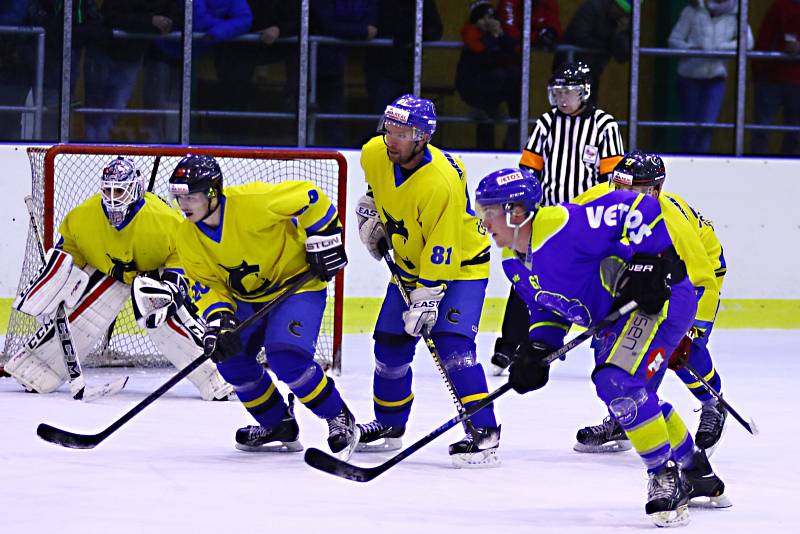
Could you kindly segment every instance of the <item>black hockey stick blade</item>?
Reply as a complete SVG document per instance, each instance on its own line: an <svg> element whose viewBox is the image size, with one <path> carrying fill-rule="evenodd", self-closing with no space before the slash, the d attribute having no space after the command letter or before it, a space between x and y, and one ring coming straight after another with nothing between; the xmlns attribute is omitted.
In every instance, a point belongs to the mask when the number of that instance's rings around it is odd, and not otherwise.
<svg viewBox="0 0 800 534"><path fill-rule="evenodd" d="M155 391L150 394L104 430L96 434L79 434L64 430L42 423L37 428L37 435L44 440L67 448L84 449L92 449L113 433L128 421L137 415L156 400L209 359L209 355L203 354L177 373ZM236 331L240 332L267 314L286 299L293 294L314 277L313 273L307 272L298 278L286 289L274 299L263 306L257 311L238 325Z"/></svg>
<svg viewBox="0 0 800 534"><path fill-rule="evenodd" d="M377 466L371 467L359 467L341 460L315 448L310 448L306 450L304 457L305 462L310 466L319 470L339 477L358 482L369 482L443 434L452 428L492 403L501 396L511 390L510 384L506 383L480 401L470 406L465 410L385 462Z"/></svg>
<svg viewBox="0 0 800 534"><path fill-rule="evenodd" d="M372 467L359 467L334 457L316 448L308 448L303 458L309 466L332 475L358 482L367 482L372 480L446 432L458 424L494 402L499 397L511 390L511 385L507 382L483 399L467 408L456 416L380 465ZM639 305L634 301L630 301L608 315L596 325L589 328L547 356L543 361L548 365L623 316L635 310Z"/></svg>
<svg viewBox="0 0 800 534"><path fill-rule="evenodd" d="M759 433L758 427L753 419L745 420L725 399L721 394L714 389L702 375L687 362L684 367L695 379L699 381L706 391L721 404L722 404L728 413L747 430L753 437Z"/></svg>

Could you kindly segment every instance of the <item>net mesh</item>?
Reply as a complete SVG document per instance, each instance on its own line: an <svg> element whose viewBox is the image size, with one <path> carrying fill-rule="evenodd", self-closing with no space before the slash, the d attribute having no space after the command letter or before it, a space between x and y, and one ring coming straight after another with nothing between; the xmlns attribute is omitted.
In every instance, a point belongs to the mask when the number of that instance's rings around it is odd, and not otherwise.
<svg viewBox="0 0 800 534"><path fill-rule="evenodd" d="M34 215L48 247L59 240L58 226L70 210L98 191L103 168L117 155L129 157L141 172L148 190L164 198L168 198L168 180L177 163L188 151L216 156L220 165L226 186L258 181L273 183L289 180L310 180L326 193L339 210L340 219L344 214L346 167L345 159L337 152L286 150L212 149L194 149L162 147L83 147L72 145L59 145L49 148L28 148L32 173L32 196L34 200ZM136 326L129 301L107 333L88 354L78 355L86 367L112 365L146 367L170 365L143 331ZM340 370L342 274L328 285L328 301L317 344L315 359L327 369ZM39 326L35 319L11 310L2 363L18 351ZM36 275L41 264L34 232L29 229L18 292Z"/></svg>

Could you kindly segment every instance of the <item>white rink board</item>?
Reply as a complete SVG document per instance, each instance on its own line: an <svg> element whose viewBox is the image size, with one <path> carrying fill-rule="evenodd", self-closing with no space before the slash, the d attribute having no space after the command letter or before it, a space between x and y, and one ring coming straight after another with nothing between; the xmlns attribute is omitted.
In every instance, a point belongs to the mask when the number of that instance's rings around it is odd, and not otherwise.
<svg viewBox="0 0 800 534"><path fill-rule="evenodd" d="M729 269L725 282L725 298L800 299L800 252L797 246L800 241L800 212L795 205L800 192L800 160L733 158L704 158L666 157L669 190L676 192L714 221L723 245ZM4 193L0 198L0 217L5 229L0 235L0 246L6 259L0 267L0 297L12 296L16 290L27 228L27 218L22 200L30 189L30 172L24 147L0 144L0 168L4 169ZM348 216L347 235L350 264L346 272L345 297L373 297L382 295L384 284L388 279L385 267L371 258L360 244L354 222L353 205L365 190L358 151L343 151L348 161ZM466 162L471 197L479 178L498 168L517 165L518 155L511 153L454 152ZM499 266L499 254L494 254L488 297L505 297L507 286Z"/></svg>

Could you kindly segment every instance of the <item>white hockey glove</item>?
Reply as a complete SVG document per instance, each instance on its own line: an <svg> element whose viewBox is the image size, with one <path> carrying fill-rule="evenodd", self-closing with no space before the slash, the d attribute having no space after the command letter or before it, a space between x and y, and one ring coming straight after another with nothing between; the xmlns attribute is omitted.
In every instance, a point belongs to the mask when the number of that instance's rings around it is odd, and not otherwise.
<svg viewBox="0 0 800 534"><path fill-rule="evenodd" d="M366 246L370 254L378 261L382 260L382 255L378 248L378 244L381 239L385 239L389 243L384 225L381 221L378 213L374 199L370 196L364 195L359 200L357 204L356 211L358 222L360 239Z"/></svg>
<svg viewBox="0 0 800 534"><path fill-rule="evenodd" d="M445 284L433 287L421 287L411 291L409 295L410 301L409 311L403 312L403 319L405 323L404 328L407 334L411 336L419 336L425 328L428 332L433 327L437 320L438 316L438 310L440 302L444 296L446 287Z"/></svg>
<svg viewBox="0 0 800 534"><path fill-rule="evenodd" d="M305 244L306 250L306 260L309 265L311 272L324 281L329 281L335 277L336 273L344 268L348 262L342 239L342 233L341 229L336 229L336 231L330 235L312 235L308 237Z"/></svg>
<svg viewBox="0 0 800 534"><path fill-rule="evenodd" d="M163 282L144 276L138 276L134 279L131 289L131 297L134 316L138 325L144 329L155 329L160 327L170 316L175 315L178 310L184 307L185 280L179 273L165 272Z"/></svg>
<svg viewBox="0 0 800 534"><path fill-rule="evenodd" d="M46 253L43 267L30 283L15 300L13 304L14 309L35 317L50 316L55 313L59 304L63 304L68 308L74 307L83 293L89 282L89 275L73 264L73 258L70 254L54 247Z"/></svg>

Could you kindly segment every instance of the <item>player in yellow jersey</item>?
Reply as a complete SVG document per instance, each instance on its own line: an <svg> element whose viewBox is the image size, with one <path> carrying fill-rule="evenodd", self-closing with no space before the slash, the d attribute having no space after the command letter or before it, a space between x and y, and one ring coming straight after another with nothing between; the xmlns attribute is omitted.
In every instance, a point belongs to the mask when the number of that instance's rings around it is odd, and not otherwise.
<svg viewBox="0 0 800 534"><path fill-rule="evenodd" d="M358 443L359 433L353 416L343 401L334 383L314 360L315 347L326 303L326 285L347 262L337 210L324 193L309 181L287 181L276 184L257 182L223 189L223 174L218 162L211 156L186 155L177 165L170 179L170 190L186 217L177 234L177 251L194 285L194 299L207 324L204 341L206 351L216 363L223 377L232 384L240 401L259 424L240 428L235 435L237 449L249 451L300 451L299 429L293 414L293 394L287 404L256 357L262 346L265 350L270 368L312 412L328 421L330 449L342 458L347 459ZM240 332L234 330L240 321L248 317L308 271L318 276L277 306L269 315Z"/></svg>
<svg viewBox="0 0 800 534"><path fill-rule="evenodd" d="M118 156L104 168L98 193L71 210L59 226L60 240L47 254L44 269L14 303L15 309L36 316L51 315L61 303L65 304L67 316L71 324L73 342L77 355L85 354L101 340L133 291L135 312L138 283L150 284L140 274L160 275L165 282L176 288L184 284L181 279L182 268L176 252L174 237L182 218L180 214L155 195L145 192L140 172L130 160ZM25 388L42 393L52 392L65 382L68 376L58 338L44 326L4 367ZM185 308L173 306L147 318L137 316L153 342L176 367L183 368L202 353L202 341L193 333L199 329L194 319ZM233 388L224 382L210 361L188 376L206 400L228 400Z"/></svg>
<svg viewBox="0 0 800 534"><path fill-rule="evenodd" d="M666 173L661 157L636 150L626 155L622 162L652 162L653 172L647 175L621 172L614 172L608 185L601 183L572 200L578 204L585 204L613 190L624 189L649 195L659 200L667 228L677 251L686 264L688 274L698 297L698 307L692 329L679 345L670 361L670 366L702 404L700 422L694 442L710 456L718 444L724 429L727 412L693 376L681 366L686 357L693 368L699 372L717 392L721 392L721 377L713 365L707 345L719 305L720 291L726 268L721 245L714 232L712 224L677 195L663 190ZM615 420L607 418L602 424L583 428L577 434L576 452L612 452L630 449L630 444L624 432Z"/></svg>
<svg viewBox="0 0 800 534"><path fill-rule="evenodd" d="M360 236L372 256L380 260L379 242L387 238L412 305L407 307L397 286L389 283L373 335L375 341L374 406L376 420L362 427L361 450L399 448L413 401L411 364L422 329L430 333L461 402L467 406L487 396L487 386L483 368L476 360L475 341L489 273L489 240L471 207L466 188L466 172L460 160L428 143L436 128L436 116L432 101L405 94L387 107L378 129L379 134L362 147L361 162L369 189L357 206ZM500 431L491 408L486 408L472 418L476 430L448 448L454 464L467 467L496 465Z"/></svg>

